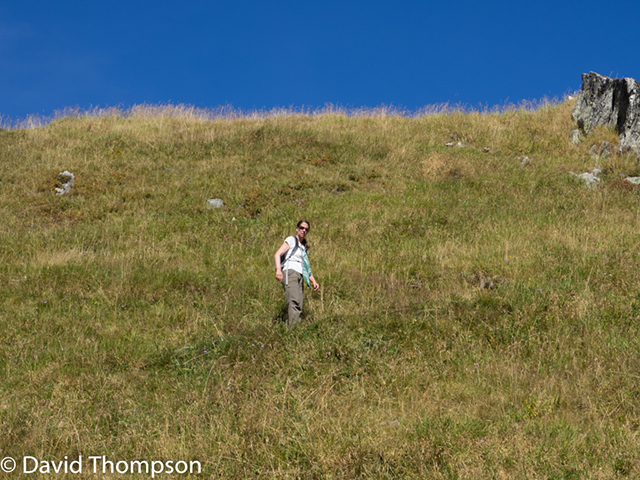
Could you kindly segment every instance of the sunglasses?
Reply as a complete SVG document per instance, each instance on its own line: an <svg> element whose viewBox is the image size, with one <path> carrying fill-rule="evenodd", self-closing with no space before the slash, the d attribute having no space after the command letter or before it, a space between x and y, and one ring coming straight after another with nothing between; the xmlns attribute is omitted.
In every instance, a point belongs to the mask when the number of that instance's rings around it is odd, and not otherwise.
<svg viewBox="0 0 640 480"><path fill-rule="evenodd" d="M300 227L296 227L300 230L309 231L309 227L305 227L301 226Z"/></svg>

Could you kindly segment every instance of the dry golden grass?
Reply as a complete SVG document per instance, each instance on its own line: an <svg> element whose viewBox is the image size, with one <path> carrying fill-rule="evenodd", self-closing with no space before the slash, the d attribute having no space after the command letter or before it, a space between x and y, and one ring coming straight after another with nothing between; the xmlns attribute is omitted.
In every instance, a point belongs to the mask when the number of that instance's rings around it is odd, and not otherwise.
<svg viewBox="0 0 640 480"><path fill-rule="evenodd" d="M638 189L620 179L638 172L635 157L616 153L616 133L598 129L576 147L569 144L572 101L495 112L468 112L442 107L411 117L390 109L354 112L333 108L317 112L207 112L183 106L146 106L66 116L40 127L0 131L2 243L0 314L0 457L32 455L47 461L103 454L118 460L201 460L205 478L607 478L637 476L638 397L637 256ZM300 218L310 219L311 261L322 291L306 294L306 318L299 329L287 330L281 323L283 294L273 275L272 255ZM76 186L68 196L53 195L57 174L65 169L76 174ZM569 175L597 166L603 169L601 184L590 190ZM606 140L613 146L611 156L592 160L590 149ZM206 199L219 197L226 203L221 210L206 209Z"/></svg>

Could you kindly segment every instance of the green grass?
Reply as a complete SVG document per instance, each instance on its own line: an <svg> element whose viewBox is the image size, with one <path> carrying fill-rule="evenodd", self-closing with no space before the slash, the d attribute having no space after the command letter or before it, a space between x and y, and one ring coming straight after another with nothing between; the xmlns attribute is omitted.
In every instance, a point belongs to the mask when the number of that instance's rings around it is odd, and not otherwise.
<svg viewBox="0 0 640 480"><path fill-rule="evenodd" d="M50 462L102 454L116 460L198 460L204 466L200 478L638 478L640 470L637 442L640 425L640 315L638 229L640 192L619 178L640 173L635 157L614 155L595 164L587 153L593 143L618 142L614 132L599 129L576 148L569 144L572 102L494 113L451 113L412 118L388 115L349 117L340 113L208 120L192 115L152 115L63 118L38 128L0 131L0 432L0 457L34 456ZM306 294L304 323L291 330L282 323L284 295L274 276L273 254L301 218L310 220L311 263L322 290ZM54 196L57 174L65 169L76 174L76 185L68 196ZM569 174L601 166L601 184L589 189ZM207 198L223 198L223 209L207 209ZM519 165L524 155L532 160L527 168Z"/></svg>

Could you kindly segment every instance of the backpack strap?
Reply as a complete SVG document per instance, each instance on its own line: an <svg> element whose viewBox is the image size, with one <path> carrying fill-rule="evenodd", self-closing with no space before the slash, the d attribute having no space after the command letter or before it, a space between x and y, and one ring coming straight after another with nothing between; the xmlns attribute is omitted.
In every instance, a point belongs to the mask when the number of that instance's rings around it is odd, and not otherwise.
<svg viewBox="0 0 640 480"><path fill-rule="evenodd" d="M295 244L295 246L288 257L285 257L285 259L283 263L281 260L281 265L283 268L287 261L291 259L299 247L299 243L297 238L298 237L294 236Z"/></svg>

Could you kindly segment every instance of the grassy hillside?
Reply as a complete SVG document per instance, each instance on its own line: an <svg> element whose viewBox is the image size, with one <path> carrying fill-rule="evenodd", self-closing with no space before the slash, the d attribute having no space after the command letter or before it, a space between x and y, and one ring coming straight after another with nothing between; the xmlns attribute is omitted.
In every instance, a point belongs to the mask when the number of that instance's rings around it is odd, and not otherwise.
<svg viewBox="0 0 640 480"><path fill-rule="evenodd" d="M614 155L595 162L588 155L592 144L618 141L614 132L598 130L577 147L569 145L571 101L530 111L516 109L499 114L455 113L418 117L322 115L220 120L154 115L63 118L41 128L0 131L0 229L0 457L32 456L49 462L103 454L114 460L199 460L204 470L197 478L603 478L639 476L640 387L638 230L640 193L619 176L640 174L635 157ZM274 275L273 254L301 218L310 220L311 264L322 291L306 294L306 317L298 328L287 329L282 322L284 295ZM67 196L54 195L58 172L73 171L77 184ZM589 189L569 174L602 167L601 184ZM207 198L223 198L223 209L207 209Z"/></svg>

